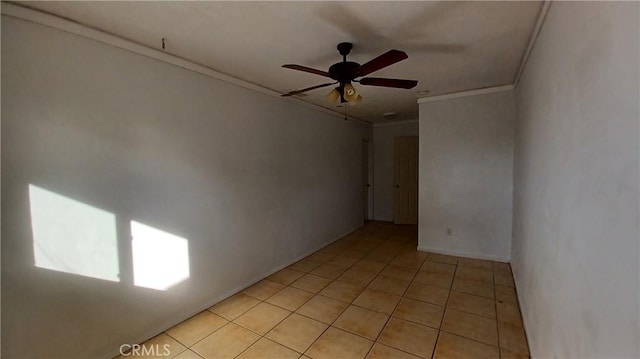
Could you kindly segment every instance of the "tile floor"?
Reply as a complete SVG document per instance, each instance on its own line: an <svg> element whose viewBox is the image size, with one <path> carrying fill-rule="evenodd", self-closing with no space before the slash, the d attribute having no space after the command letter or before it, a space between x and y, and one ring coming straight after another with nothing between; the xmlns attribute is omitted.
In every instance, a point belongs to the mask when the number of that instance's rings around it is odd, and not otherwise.
<svg viewBox="0 0 640 359"><path fill-rule="evenodd" d="M402 226L379 222L369 222L364 227L294 264L276 273L153 338L144 344L169 344L172 357L181 358L399 358L528 358L528 347L518 306L510 266L504 263L434 254L416 251L416 226Z"/></svg>

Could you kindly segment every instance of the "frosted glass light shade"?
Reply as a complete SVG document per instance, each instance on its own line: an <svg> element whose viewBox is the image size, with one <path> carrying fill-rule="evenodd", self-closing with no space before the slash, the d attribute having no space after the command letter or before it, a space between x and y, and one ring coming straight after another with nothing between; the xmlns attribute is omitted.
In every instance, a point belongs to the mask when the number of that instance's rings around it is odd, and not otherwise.
<svg viewBox="0 0 640 359"><path fill-rule="evenodd" d="M337 102L340 98L340 92L337 90L339 89L333 89L327 96L328 100L334 103Z"/></svg>
<svg viewBox="0 0 640 359"><path fill-rule="evenodd" d="M344 96L345 100L351 102L355 101L358 97L359 95L354 87L350 84L346 84L344 87Z"/></svg>

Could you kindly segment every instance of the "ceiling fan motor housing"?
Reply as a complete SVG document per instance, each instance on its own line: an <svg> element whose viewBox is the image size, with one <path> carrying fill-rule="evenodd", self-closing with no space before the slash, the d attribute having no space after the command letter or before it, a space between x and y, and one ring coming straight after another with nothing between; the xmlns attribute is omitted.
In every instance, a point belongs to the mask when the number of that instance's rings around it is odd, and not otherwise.
<svg viewBox="0 0 640 359"><path fill-rule="evenodd" d="M343 85L347 83L350 83L353 78L353 74L357 68L361 66L355 62L346 61L344 62L340 62L333 65L329 68L329 73L334 76L334 79L338 81Z"/></svg>

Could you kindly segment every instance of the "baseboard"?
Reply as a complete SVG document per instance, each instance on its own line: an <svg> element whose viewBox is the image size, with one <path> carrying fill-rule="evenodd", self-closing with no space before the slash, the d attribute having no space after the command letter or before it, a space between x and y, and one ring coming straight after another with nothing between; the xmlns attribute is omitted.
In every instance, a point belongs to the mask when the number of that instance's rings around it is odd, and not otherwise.
<svg viewBox="0 0 640 359"><path fill-rule="evenodd" d="M362 222L357 228L350 230L339 236L326 242L307 252L289 261L282 265L276 267L265 274L262 274L235 288L227 291L216 297L188 314L178 321L172 320L167 322L160 326L161 330L155 329L146 333L138 338L138 339L127 344L135 344L144 342L164 332L168 329L190 318L216 304L247 288L256 283L300 260L326 247L336 241L348 235L362 227ZM119 350L118 352L109 354L107 357L113 358L120 355Z"/></svg>
<svg viewBox="0 0 640 359"><path fill-rule="evenodd" d="M417 250L421 251L454 256L471 258L478 259L489 260L493 261L509 263L511 259L508 257L504 257L492 255L488 255L483 253L471 252L450 250L432 247L418 245Z"/></svg>

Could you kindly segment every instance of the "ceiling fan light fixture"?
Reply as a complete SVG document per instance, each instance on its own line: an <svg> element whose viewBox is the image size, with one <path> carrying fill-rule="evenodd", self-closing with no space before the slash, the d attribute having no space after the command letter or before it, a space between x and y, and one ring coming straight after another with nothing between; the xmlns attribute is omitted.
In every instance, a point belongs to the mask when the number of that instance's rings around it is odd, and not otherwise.
<svg viewBox="0 0 640 359"><path fill-rule="evenodd" d="M348 102L351 104L357 104L361 102L363 98L362 97L362 96L358 94L354 100Z"/></svg>
<svg viewBox="0 0 640 359"><path fill-rule="evenodd" d="M349 102L353 102L357 99L359 95L354 86L349 83L348 83L344 85L344 98Z"/></svg>
<svg viewBox="0 0 640 359"><path fill-rule="evenodd" d="M334 102L332 103L338 102L341 96L340 92L337 87L327 94L327 99L328 97L329 101Z"/></svg>

